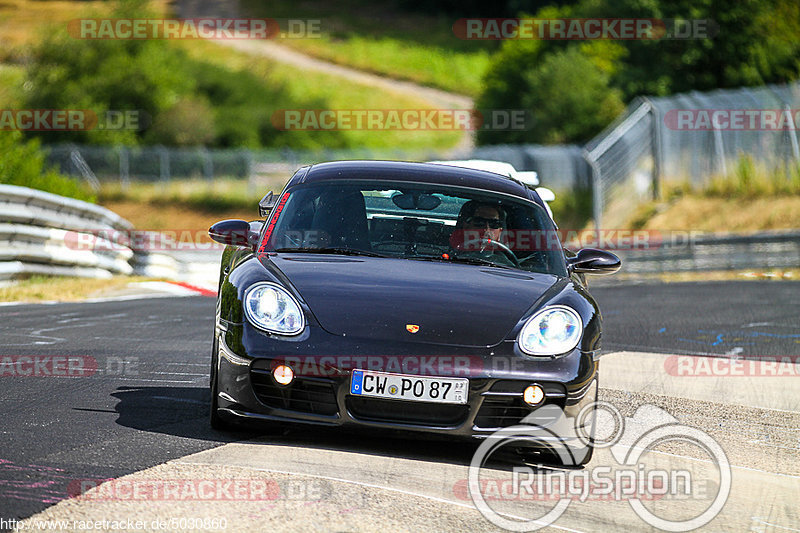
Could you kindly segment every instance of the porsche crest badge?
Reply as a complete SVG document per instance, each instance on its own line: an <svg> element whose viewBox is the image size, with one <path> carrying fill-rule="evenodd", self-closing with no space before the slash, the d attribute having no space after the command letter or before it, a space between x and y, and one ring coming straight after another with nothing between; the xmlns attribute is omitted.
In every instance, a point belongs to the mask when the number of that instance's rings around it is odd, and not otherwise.
<svg viewBox="0 0 800 533"><path fill-rule="evenodd" d="M408 324L407 323L406 328L408 332L414 334L418 332L421 326L413 324Z"/></svg>

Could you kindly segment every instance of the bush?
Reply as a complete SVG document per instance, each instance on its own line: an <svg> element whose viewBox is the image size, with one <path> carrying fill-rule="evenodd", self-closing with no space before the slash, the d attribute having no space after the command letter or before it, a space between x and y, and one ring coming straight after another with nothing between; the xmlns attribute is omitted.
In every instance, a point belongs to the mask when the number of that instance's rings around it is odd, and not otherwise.
<svg viewBox="0 0 800 533"><path fill-rule="evenodd" d="M34 51L34 61L28 71L26 106L31 108L50 109L83 109L92 111L102 118L108 110L136 110L154 117L176 105L183 95L190 94L195 88L194 82L185 72L185 56L163 40L76 39L63 29L49 33ZM48 142L67 142L110 144L137 144L140 132L128 130L104 130L97 128L88 131L74 132L49 132L45 134ZM144 9L145 3L137 0L128 0L118 4L110 18L155 18L154 14Z"/></svg>
<svg viewBox="0 0 800 533"><path fill-rule="evenodd" d="M161 144L169 146L274 147L290 145L303 148L345 145L346 139L338 132L279 131L270 123L273 112L281 108L327 108L324 102L305 99L300 103L278 82L262 80L246 70L237 71L192 58L179 46L166 40L123 40L109 39L85 40L73 38L63 28L49 34L34 51L34 61L29 69L25 107L43 109L89 109L102 118L107 111L138 111L145 117L153 117L150 131L94 129L88 131L32 133L46 139L48 143L64 142L98 144ZM122 0L109 18L156 18L141 0Z"/></svg>
<svg viewBox="0 0 800 533"><path fill-rule="evenodd" d="M588 140L599 132L625 109L620 90L609 88L609 76L575 47L546 56L543 62L525 76L529 90L522 98L523 107L531 111L534 119L531 130L528 134L528 142L549 144L566 143L577 143Z"/></svg>
<svg viewBox="0 0 800 533"><path fill-rule="evenodd" d="M745 153L740 153L732 169L727 175L715 177L700 191L708 197L738 198L753 198L770 196L793 195L800 195L800 165L796 162L776 168L769 168L762 163L757 162L753 156Z"/></svg>
<svg viewBox="0 0 800 533"><path fill-rule="evenodd" d="M557 191L555 200L550 205L554 219L560 228L566 230L576 230L583 229L591 219L592 215L592 192L590 188L578 188L570 190L562 191Z"/></svg>
<svg viewBox="0 0 800 533"><path fill-rule="evenodd" d="M504 41L500 51L493 57L491 65L484 79L484 88L475 105L480 109L524 109L531 113L533 120L529 129L502 131L480 130L477 137L478 144L585 142L598 133L624 109L621 91L611 85L626 50L618 43L607 41L595 41L584 43L520 39ZM548 7L542 9L534 16L538 19L556 19L574 17L573 7L566 6L559 8Z"/></svg>
<svg viewBox="0 0 800 533"><path fill-rule="evenodd" d="M96 200L93 194L86 189L82 184L71 178L62 175L53 169L45 169L45 158L36 140L24 142L19 131L4 132L0 137L0 183L14 185L23 186L77 199L92 202Z"/></svg>
<svg viewBox="0 0 800 533"><path fill-rule="evenodd" d="M215 129L213 112L210 106L205 100L198 98L184 98L179 101L171 108L163 112L157 116L151 128L144 137L148 143L175 146L195 146L204 145L212 141L215 137Z"/></svg>

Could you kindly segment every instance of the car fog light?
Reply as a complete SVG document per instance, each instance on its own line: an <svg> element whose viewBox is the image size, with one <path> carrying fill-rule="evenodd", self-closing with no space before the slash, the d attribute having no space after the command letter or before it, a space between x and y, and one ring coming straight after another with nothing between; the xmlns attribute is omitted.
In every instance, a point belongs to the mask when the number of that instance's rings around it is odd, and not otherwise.
<svg viewBox="0 0 800 533"><path fill-rule="evenodd" d="M523 399L525 403L532 407L538 406L544 400L545 396L544 390L538 385L531 385L524 390Z"/></svg>
<svg viewBox="0 0 800 533"><path fill-rule="evenodd" d="M273 376L276 382L281 385L289 385L293 381L294 377L294 373L292 369L288 366L284 365L278 365L273 371Z"/></svg>

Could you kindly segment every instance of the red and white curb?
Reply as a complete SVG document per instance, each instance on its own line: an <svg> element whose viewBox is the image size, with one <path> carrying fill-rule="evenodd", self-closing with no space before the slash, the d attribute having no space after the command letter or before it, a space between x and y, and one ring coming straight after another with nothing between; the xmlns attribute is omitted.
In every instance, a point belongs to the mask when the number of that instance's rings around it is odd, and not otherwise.
<svg viewBox="0 0 800 533"><path fill-rule="evenodd" d="M207 286L209 284L191 284L186 282L176 281L149 281L129 284L129 287L138 286L144 289L168 293L177 296L196 296L198 295L212 297L216 297L217 291Z"/></svg>

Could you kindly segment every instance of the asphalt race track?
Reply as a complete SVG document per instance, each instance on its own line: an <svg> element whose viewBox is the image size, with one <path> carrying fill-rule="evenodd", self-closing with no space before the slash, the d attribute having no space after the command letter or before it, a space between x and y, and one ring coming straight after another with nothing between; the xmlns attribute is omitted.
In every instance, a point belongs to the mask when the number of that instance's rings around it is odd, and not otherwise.
<svg viewBox="0 0 800 533"><path fill-rule="evenodd" d="M296 481L318 480L328 498L327 507L310 512L308 500L282 508L265 507L253 512L241 507L253 502L225 502L217 514L236 515L266 527L273 513L273 527L284 525L293 530L371 530L380 518L383 526L414 530L498 530L475 511L471 501L455 494L475 447L436 441L413 441L295 430L273 435L213 432L207 424L207 385L214 298L183 297L72 304L0 306L0 361L39 361L32 375L10 375L14 365L1 367L0 430L0 519L20 519L64 506L58 517L95 516L69 501L50 507L72 495L80 481L116 478L154 467L152 475L181 477L181 469L194 468L191 475L206 479L267 472L284 492ZM593 288L604 315L604 351L609 353L607 366L620 374L610 377L600 395L629 417L642 403L657 405L684 423L706 431L719 442L735 469L731 500L713 529L800 530L796 503L800 497L800 408L797 375L750 381L724 380L731 398L711 399L626 386L624 354L646 352L637 361L655 360L658 368L666 354L751 359L767 356L800 356L800 283L749 281L675 284L628 284ZM627 516L597 504L571 508L555 524L556 529L586 531L607 529L610 525L651 529L626 509ZM759 388L769 388L773 396L754 406L747 394ZM693 455L676 448L671 455L692 462ZM166 502L167 508L176 509L185 504ZM238 475L223 469L236 466ZM743 382L748 390L735 390Z"/></svg>

